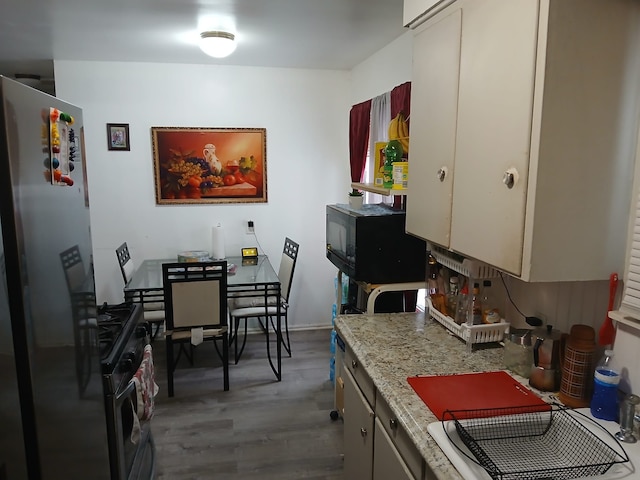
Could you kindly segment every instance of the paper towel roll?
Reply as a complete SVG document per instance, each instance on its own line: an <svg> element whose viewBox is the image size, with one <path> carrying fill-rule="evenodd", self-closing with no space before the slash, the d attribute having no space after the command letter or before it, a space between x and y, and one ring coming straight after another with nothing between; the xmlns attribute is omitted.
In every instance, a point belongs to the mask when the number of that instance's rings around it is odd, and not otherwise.
<svg viewBox="0 0 640 480"><path fill-rule="evenodd" d="M218 260L226 258L225 252L225 248L224 231L222 225L218 225L212 228L212 251L211 255L213 259L218 259Z"/></svg>

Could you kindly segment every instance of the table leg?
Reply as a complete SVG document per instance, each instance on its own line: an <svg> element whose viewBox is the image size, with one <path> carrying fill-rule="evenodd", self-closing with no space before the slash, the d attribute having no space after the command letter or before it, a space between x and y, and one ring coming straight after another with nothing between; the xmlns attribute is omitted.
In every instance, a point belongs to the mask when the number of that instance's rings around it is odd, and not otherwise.
<svg viewBox="0 0 640 480"><path fill-rule="evenodd" d="M281 350L282 338L281 331L280 288L277 289L276 316L277 317L275 330L276 338L276 364L275 366L271 356L269 332L269 325L271 322L268 312L268 287L265 287L265 320L266 336L268 360L272 369L278 381L281 381Z"/></svg>
<svg viewBox="0 0 640 480"><path fill-rule="evenodd" d="M276 331L277 349L277 367L278 371L277 375L279 382L282 376L281 373L282 346L282 341L281 318L281 306L280 287L278 284L277 295L276 310L277 322L276 320L277 327Z"/></svg>

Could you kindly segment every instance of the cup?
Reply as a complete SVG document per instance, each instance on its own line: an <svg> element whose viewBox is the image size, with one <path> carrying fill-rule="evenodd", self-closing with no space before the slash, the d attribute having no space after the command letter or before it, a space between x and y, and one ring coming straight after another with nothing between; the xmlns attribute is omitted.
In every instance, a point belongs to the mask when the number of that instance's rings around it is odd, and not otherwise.
<svg viewBox="0 0 640 480"><path fill-rule="evenodd" d="M510 329L509 333L506 337L504 343L504 363L506 368L525 378L529 378L533 361L533 353L531 343L531 331L527 329Z"/></svg>

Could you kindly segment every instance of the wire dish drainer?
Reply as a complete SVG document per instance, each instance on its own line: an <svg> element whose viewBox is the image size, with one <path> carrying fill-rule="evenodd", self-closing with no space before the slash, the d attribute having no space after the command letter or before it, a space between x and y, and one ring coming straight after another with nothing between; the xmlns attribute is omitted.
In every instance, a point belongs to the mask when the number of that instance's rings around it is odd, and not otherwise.
<svg viewBox="0 0 640 480"><path fill-rule="evenodd" d="M614 464L629 462L629 457L619 443L605 430L588 417L572 410L553 405L543 406L528 406L493 409L444 411L443 422L453 421L457 433L464 444L471 452L477 461L493 479L505 480L526 479L571 479L605 474ZM600 438L589 428L577 420L577 416L586 418L597 429L601 429L604 433L620 451L616 450Z"/></svg>
<svg viewBox="0 0 640 480"><path fill-rule="evenodd" d="M428 307L430 316L440 323L452 333L466 342L468 351L472 350L474 344L497 342L502 341L505 333L511 324L503 320L499 323L491 324L474 325L466 323L458 324L450 317L436 310L428 296L425 301ZM428 249L438 262L449 269L467 277L470 283L475 279L484 279L497 278L501 275L496 269L482 262L457 256L441 247L428 243Z"/></svg>

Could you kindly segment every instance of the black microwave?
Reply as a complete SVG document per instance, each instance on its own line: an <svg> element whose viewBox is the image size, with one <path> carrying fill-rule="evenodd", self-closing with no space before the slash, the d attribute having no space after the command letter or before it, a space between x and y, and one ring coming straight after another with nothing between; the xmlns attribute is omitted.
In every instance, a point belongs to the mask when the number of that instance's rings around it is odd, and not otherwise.
<svg viewBox="0 0 640 480"><path fill-rule="evenodd" d="M356 210L345 204L326 205L326 256L341 271L345 273L353 280L376 284L424 281L426 276L426 242L405 232L405 212L384 204L367 204Z"/></svg>

